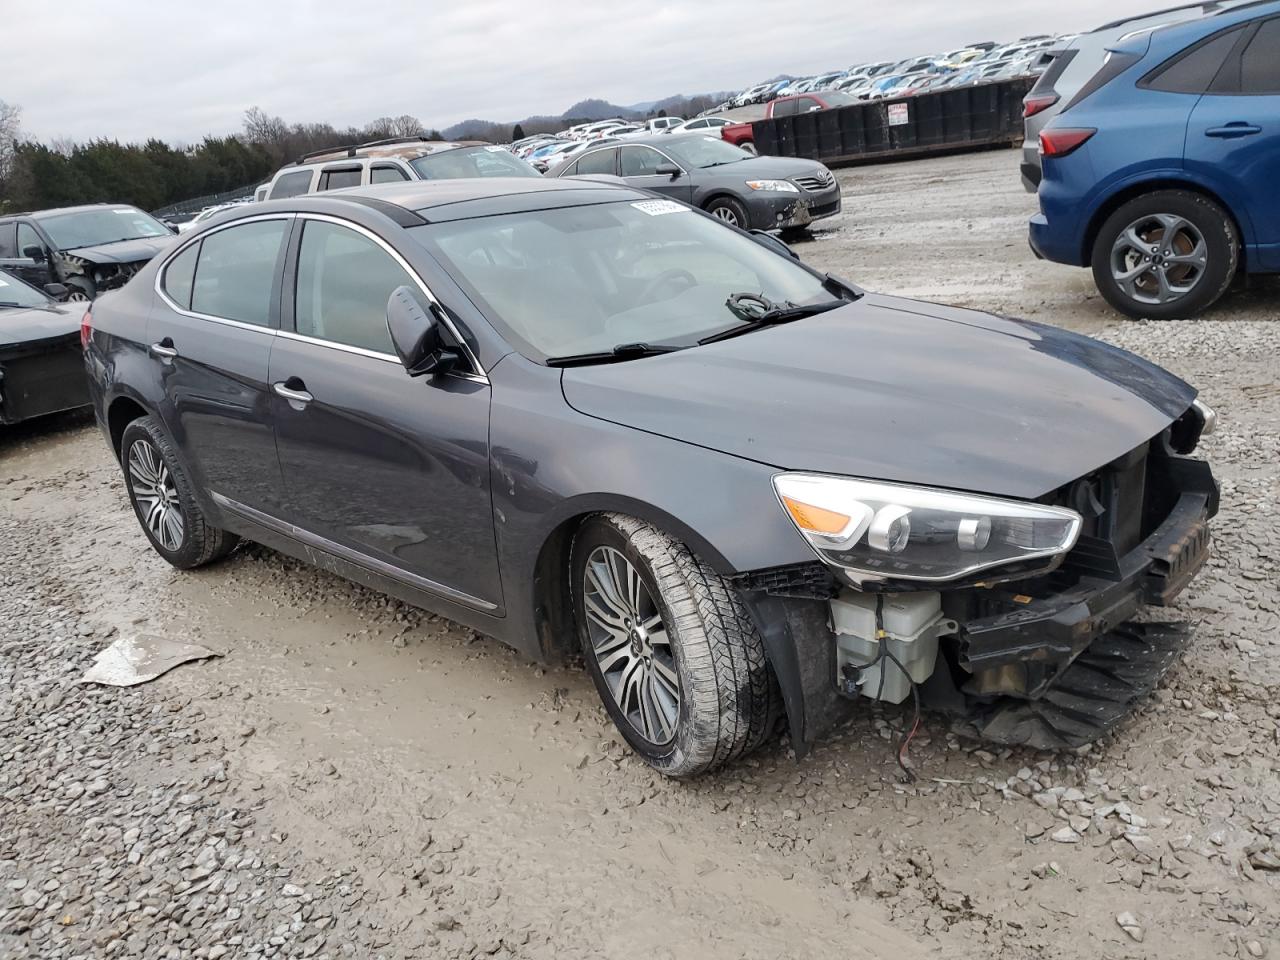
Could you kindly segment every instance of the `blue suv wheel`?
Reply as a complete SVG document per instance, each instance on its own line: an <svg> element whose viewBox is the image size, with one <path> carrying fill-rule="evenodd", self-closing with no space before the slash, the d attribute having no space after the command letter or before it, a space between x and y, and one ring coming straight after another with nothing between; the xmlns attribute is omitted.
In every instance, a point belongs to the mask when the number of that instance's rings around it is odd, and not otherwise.
<svg viewBox="0 0 1280 960"><path fill-rule="evenodd" d="M1129 316L1165 320L1196 316L1217 301L1228 288L1238 267L1239 241L1233 220L1221 208L1203 195L1181 190L1163 190L1140 196L1121 205L1103 224L1093 244L1091 260L1096 285L1112 307Z"/></svg>

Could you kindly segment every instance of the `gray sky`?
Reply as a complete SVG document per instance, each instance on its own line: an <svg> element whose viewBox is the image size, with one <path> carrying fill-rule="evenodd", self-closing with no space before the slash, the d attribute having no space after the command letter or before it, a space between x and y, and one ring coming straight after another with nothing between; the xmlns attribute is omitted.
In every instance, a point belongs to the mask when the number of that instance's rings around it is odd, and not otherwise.
<svg viewBox="0 0 1280 960"><path fill-rule="evenodd" d="M677 3L594 0L454 0L309 2L305 0L141 0L43 3L3 0L4 54L0 98L23 107L23 130L38 139L106 137L129 141L155 136L177 143L240 130L242 112L254 104L291 122L316 121L359 125L381 115L412 114L434 128L472 117L508 121L539 113L558 114L580 98L597 97L624 105L673 95L737 89L779 73L810 74L866 61L923 55L983 40L1011 40L1025 34L1080 31L1120 16L1171 5L1154 0L1087 0L1017 3L1006 0L924 0L897 4L864 0L685 0Z"/></svg>

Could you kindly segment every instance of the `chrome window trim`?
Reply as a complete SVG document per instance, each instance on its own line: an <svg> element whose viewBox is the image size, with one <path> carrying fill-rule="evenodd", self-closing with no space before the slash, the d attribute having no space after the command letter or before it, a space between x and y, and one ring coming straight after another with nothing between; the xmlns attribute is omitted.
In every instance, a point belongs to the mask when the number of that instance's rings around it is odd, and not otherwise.
<svg viewBox="0 0 1280 960"><path fill-rule="evenodd" d="M171 263L187 249L211 234L246 223L270 220L312 219L329 222L351 229L366 236L387 251L408 274L427 297L438 307L450 332L460 345L476 372L465 371L451 372L448 376L485 384L490 382L483 367L442 307L418 274L397 251L371 231L351 221L326 214L285 212L249 216L202 231L198 235L187 239L165 255L156 273L152 288L168 308L183 316L316 345L343 352L402 365L398 356L300 334L293 330L247 323L242 321L205 314L182 307L172 300L164 289L163 280Z"/></svg>
<svg viewBox="0 0 1280 960"><path fill-rule="evenodd" d="M439 316L462 350L477 376L487 379L487 373L441 304L418 273L393 246L372 231L358 224L332 215L308 212L297 213L299 219L326 222L350 229L368 238L390 255L405 271L431 303L439 310ZM310 338L329 346L341 347L345 345L317 338ZM366 351L377 356L387 356L374 351Z"/></svg>
<svg viewBox="0 0 1280 960"><path fill-rule="evenodd" d="M221 507L301 543L376 574L382 575L449 600L486 612L494 612L499 605L411 572L381 559L328 539L296 525L231 499L215 491L209 491L211 498Z"/></svg>

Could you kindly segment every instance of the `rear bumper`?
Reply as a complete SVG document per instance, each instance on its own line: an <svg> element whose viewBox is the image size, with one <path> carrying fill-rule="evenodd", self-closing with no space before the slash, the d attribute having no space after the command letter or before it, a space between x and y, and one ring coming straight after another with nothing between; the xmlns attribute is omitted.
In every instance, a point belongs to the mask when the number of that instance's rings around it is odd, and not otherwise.
<svg viewBox="0 0 1280 960"><path fill-rule="evenodd" d="M15 346L0 353L0 424L12 424L34 417L87 406L90 401L77 335L65 338Z"/></svg>

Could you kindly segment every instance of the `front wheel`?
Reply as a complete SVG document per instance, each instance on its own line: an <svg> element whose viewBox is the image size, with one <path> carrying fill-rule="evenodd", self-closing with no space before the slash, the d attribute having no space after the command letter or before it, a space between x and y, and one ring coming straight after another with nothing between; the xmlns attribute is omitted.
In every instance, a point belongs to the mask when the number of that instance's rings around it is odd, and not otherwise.
<svg viewBox="0 0 1280 960"><path fill-rule="evenodd" d="M706 211L718 219L732 226L745 230L749 229L749 221L747 211L744 205L734 197L726 196L721 196L712 199L705 207Z"/></svg>
<svg viewBox="0 0 1280 960"><path fill-rule="evenodd" d="M1202 195L1182 190L1162 190L1129 200L1103 223L1092 249L1092 268L1098 289L1112 306L1129 317L1162 320L1190 318L1204 311L1224 294L1238 269L1239 241L1234 222L1220 206Z"/></svg>
<svg viewBox="0 0 1280 960"><path fill-rule="evenodd" d="M688 777L713 769L759 746L773 731L780 712L780 694L753 621L732 586L681 543L642 521L612 513L589 518L575 536L570 559L576 624L589 671L609 715L628 743L648 765L670 777Z"/></svg>

